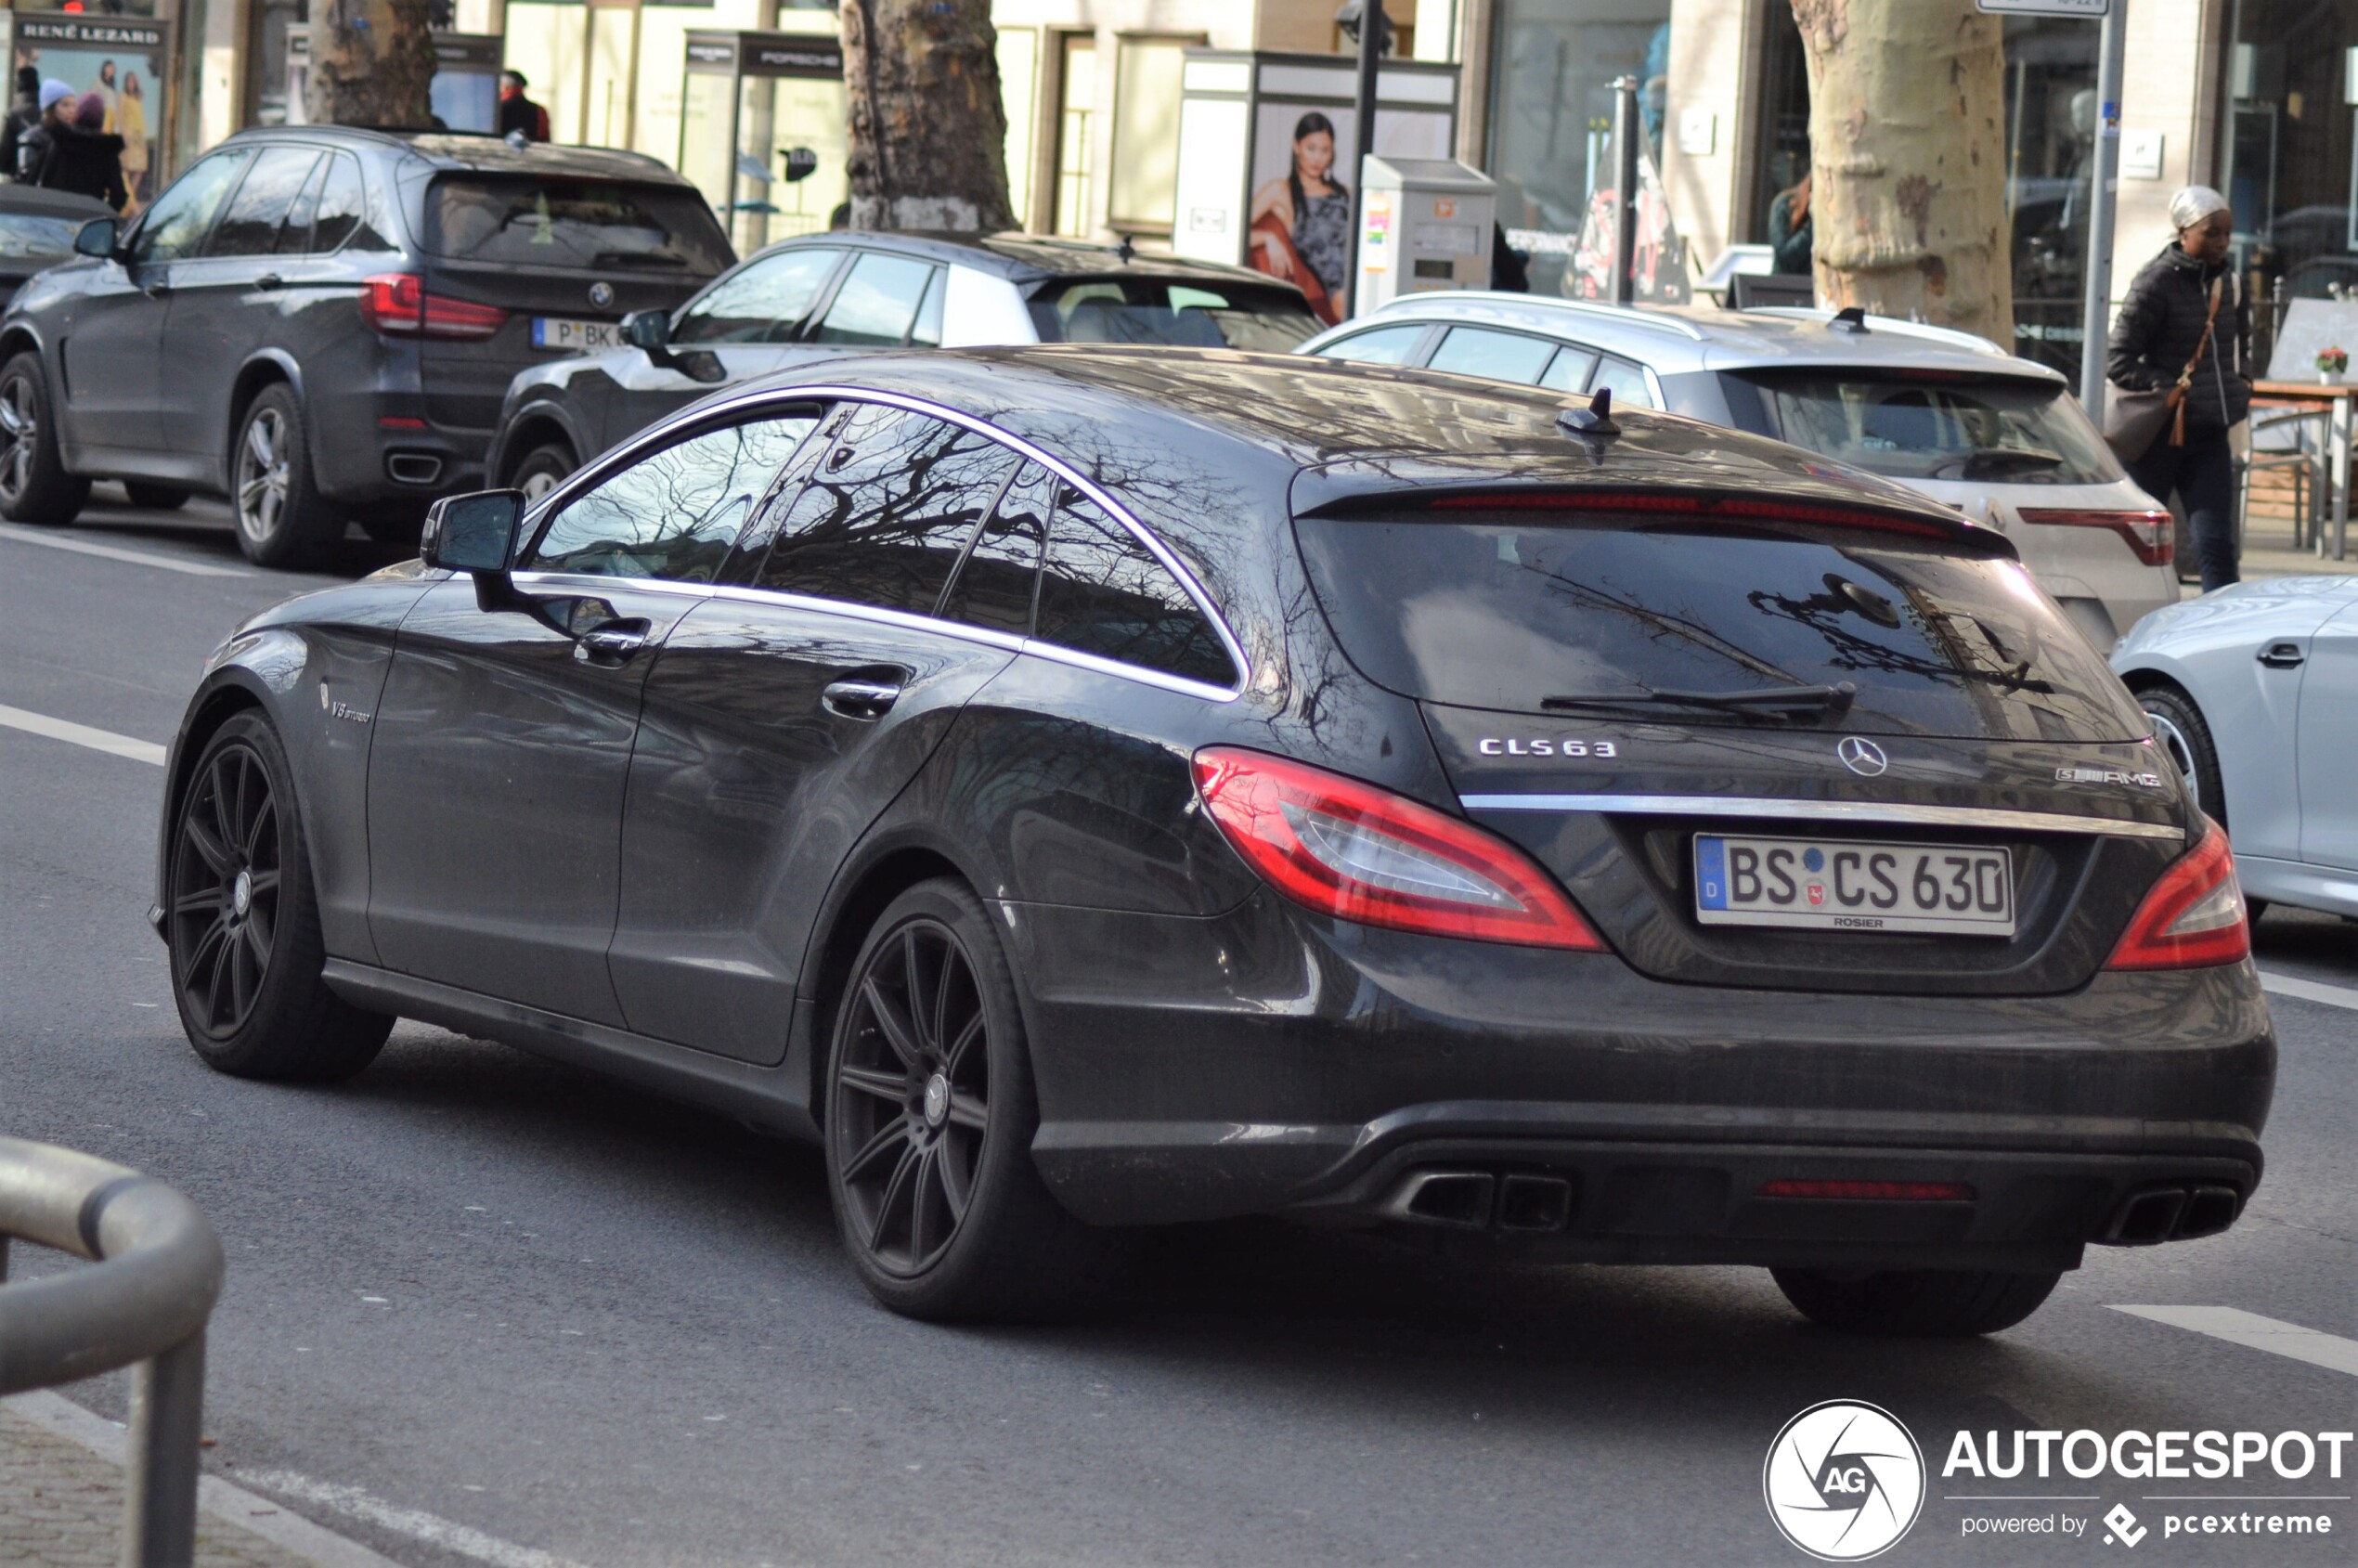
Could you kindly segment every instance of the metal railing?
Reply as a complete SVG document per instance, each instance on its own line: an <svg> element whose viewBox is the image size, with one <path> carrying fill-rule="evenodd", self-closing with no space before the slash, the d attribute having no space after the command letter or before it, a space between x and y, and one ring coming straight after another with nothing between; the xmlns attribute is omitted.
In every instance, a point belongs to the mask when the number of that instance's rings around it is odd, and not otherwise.
<svg viewBox="0 0 2358 1568"><path fill-rule="evenodd" d="M122 1561L125 1568L187 1568L193 1557L206 1325L220 1289L225 1263L217 1236L201 1210L172 1188L124 1167L52 1146L0 1136L0 1395L84 1379L134 1364ZM9 1238L26 1239L93 1261L95 1266L14 1284L5 1284Z"/></svg>

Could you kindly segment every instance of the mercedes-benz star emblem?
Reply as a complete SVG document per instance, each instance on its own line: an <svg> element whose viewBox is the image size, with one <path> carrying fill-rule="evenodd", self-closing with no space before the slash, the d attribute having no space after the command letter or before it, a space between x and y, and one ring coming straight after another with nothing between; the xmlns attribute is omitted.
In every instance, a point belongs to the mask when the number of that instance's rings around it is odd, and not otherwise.
<svg viewBox="0 0 2358 1568"><path fill-rule="evenodd" d="M1880 775L1887 770L1888 762L1885 754L1876 744L1862 737L1854 735L1844 737L1837 748L1839 758L1850 770L1860 775L1870 777Z"/></svg>
<svg viewBox="0 0 2358 1568"><path fill-rule="evenodd" d="M602 309L609 307L614 304L615 293L611 284L602 280L591 284L589 290L589 300L593 306Z"/></svg>

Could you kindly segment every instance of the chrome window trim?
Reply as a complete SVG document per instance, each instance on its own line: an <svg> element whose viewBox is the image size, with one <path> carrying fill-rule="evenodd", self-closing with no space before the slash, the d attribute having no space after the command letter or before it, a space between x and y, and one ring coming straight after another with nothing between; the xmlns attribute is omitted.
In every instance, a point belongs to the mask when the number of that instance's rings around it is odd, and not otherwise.
<svg viewBox="0 0 2358 1568"><path fill-rule="evenodd" d="M547 513L571 500L678 431L771 404L848 400L884 404L967 428L1050 470L1108 512L1171 573L1209 620L1238 676L1233 687L1216 686L1029 639L1030 651L1079 667L1143 680L1145 683L1223 701L1234 700L1250 686L1254 670L1240 642L1196 575L1123 504L1065 460L978 416L901 393L832 383L771 386L721 395L647 429L589 464L542 500L520 525L520 535L537 541ZM765 590L758 591L778 600L866 616L872 607ZM975 630L952 622L894 611L875 612L931 629ZM641 584L646 579L600 578Z"/></svg>
<svg viewBox="0 0 2358 1568"><path fill-rule="evenodd" d="M2068 813L1889 802L1856 802L1705 796L1534 793L1461 795L1460 805L1469 811L1583 811L1988 828L2019 831L2095 833L2126 837L2183 840L2185 833L2175 825Z"/></svg>

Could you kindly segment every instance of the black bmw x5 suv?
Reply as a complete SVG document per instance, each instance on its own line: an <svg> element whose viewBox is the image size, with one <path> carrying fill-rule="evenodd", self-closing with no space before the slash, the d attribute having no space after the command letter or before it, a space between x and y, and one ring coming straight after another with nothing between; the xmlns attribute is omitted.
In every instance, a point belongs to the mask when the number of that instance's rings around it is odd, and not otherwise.
<svg viewBox="0 0 2358 1568"><path fill-rule="evenodd" d="M440 502L422 560L255 616L210 662L170 759L157 914L188 1037L222 1071L326 1079L361 1069L404 1015L598 1067L824 1145L843 1238L870 1289L895 1309L939 1316L1036 1310L1099 1275L1125 1226L1279 1212L1574 1260L1766 1263L1801 1311L1847 1328L1955 1334L2004 1327L2034 1309L2090 1242L2165 1242L2225 1229L2258 1183L2275 1056L2224 834L2196 811L2132 700L1996 535L1891 485L1729 430L1445 376L1214 351L1041 348L842 359L736 390L662 421L525 508L515 491Z"/></svg>
<svg viewBox="0 0 2358 1568"><path fill-rule="evenodd" d="M506 385L518 370L550 356L616 343L619 319L632 309L675 306L734 261L724 235L695 188L653 159L600 149L513 146L492 136L392 134L337 127L287 127L236 135L193 164L131 226L100 219L82 230L79 259L40 274L16 296L0 326L0 516L38 525L71 522L96 477L125 480L136 504L176 506L194 490L230 497L243 552L261 564L292 567L315 558L357 519L376 534L411 537L434 497L476 487Z"/></svg>

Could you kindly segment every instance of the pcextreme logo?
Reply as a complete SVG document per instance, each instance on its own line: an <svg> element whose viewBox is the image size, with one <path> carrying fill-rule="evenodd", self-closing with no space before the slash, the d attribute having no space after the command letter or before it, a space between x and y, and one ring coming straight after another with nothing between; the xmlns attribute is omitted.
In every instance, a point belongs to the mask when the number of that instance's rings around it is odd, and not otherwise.
<svg viewBox="0 0 2358 1568"><path fill-rule="evenodd" d="M1922 1452L1906 1427L1882 1407L1857 1401L1833 1400L1811 1406L1790 1419L1772 1441L1762 1474L1767 1510L1781 1533L1797 1549L1823 1562L1850 1562L1876 1557L1904 1537L1917 1520L1924 1497L1926 1471Z"/></svg>

